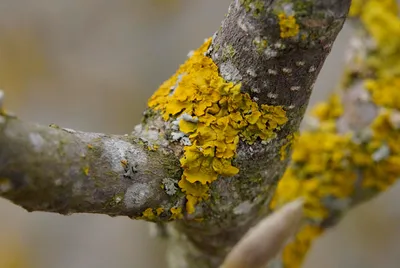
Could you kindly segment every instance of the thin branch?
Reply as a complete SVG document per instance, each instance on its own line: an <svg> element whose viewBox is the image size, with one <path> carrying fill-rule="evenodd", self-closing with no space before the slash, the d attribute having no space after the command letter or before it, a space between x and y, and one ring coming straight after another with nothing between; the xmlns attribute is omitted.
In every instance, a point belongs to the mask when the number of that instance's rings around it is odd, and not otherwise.
<svg viewBox="0 0 400 268"><path fill-rule="evenodd" d="M45 211L65 214L76 213L99 213L114 216L123 215L133 217L140 216L147 207L159 207L168 204L169 197L161 187L163 179L179 171L179 166L175 157L168 150L161 148L156 151L150 151L143 145L138 144L139 140L131 136L115 136L93 133L84 133L66 129L60 129L56 126L48 127L25 123L15 118L3 115L0 119L0 195L30 211Z"/></svg>
<svg viewBox="0 0 400 268"><path fill-rule="evenodd" d="M300 199L289 203L259 222L255 227L251 228L232 250L226 258L221 268L261 268L266 266L278 253L283 247L286 242L292 237L299 227L303 214L303 201Z"/></svg>

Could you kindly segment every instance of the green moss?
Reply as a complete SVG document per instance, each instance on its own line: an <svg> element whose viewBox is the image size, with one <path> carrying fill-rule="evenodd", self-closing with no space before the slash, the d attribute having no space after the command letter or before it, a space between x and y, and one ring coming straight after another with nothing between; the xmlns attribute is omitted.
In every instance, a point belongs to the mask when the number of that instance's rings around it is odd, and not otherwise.
<svg viewBox="0 0 400 268"><path fill-rule="evenodd" d="M65 148L64 148L67 142L64 140L60 140L59 143L57 150L59 156L63 157L64 155L65 157Z"/></svg>
<svg viewBox="0 0 400 268"><path fill-rule="evenodd" d="M257 52L261 54L264 53L264 52L268 45L268 41L264 38L263 38L258 37L253 40L253 44L256 48Z"/></svg>
<svg viewBox="0 0 400 268"><path fill-rule="evenodd" d="M244 6L246 11L251 13L253 17L258 18L265 14L265 5L264 1L258 0L241 0L241 4Z"/></svg>
<svg viewBox="0 0 400 268"><path fill-rule="evenodd" d="M107 202L106 203L104 206L106 208L111 208L117 206L121 204L122 201L123 203L124 197L124 193L120 192L122 193L119 193L115 195Z"/></svg>
<svg viewBox="0 0 400 268"><path fill-rule="evenodd" d="M314 6L313 1L309 0L296 0L298 1L294 1L294 5L293 8L295 12L295 16L298 17L305 16L305 17L310 15L308 14L312 14L313 4ZM293 2L292 0L291 2Z"/></svg>
<svg viewBox="0 0 400 268"><path fill-rule="evenodd" d="M223 50L222 57L222 61L232 60L236 53L236 52L233 46L229 44L230 45L226 45Z"/></svg>

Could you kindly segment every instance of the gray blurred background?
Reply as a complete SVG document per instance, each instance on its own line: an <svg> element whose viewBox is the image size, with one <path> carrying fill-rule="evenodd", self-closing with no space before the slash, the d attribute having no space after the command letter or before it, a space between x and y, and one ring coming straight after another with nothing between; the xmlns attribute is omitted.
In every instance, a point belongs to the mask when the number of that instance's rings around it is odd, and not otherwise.
<svg viewBox="0 0 400 268"><path fill-rule="evenodd" d="M189 50L196 48L217 29L227 10L230 0L118 0L114 1L104 0L0 0L0 87L6 91L7 107L24 119L44 124L57 123L61 126L88 131L124 134L130 132L139 121L147 99L162 81L168 78L185 59ZM116 218L100 215L81 215L63 216L37 212L29 213L0 198L0 268L142 268L165 267L164 252L166 245L163 241L149 237L148 224L122 217ZM400 226L399 187L395 187L374 200L357 208L336 227L327 233L315 243L306 263L305 268L336 267L353 268L400 267ZM311 103L325 98L337 81L342 71L345 50L351 31L347 26L339 38L319 78ZM13 265L5 263L13 259L18 261Z"/></svg>

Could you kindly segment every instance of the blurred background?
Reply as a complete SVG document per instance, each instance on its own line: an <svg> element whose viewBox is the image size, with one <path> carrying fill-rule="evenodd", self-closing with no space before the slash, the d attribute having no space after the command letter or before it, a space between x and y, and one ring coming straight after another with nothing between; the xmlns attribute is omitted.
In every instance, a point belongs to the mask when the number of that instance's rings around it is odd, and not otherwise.
<svg viewBox="0 0 400 268"><path fill-rule="evenodd" d="M114 0L34 0L0 0L0 86L6 93L7 107L23 119L44 124L56 123L64 127L90 131L124 134L130 132L139 121L147 99L161 82L167 79L186 58L187 52L197 47L217 30L231 0ZM125 217L113 218L101 215L78 215L64 216L38 212L30 213L0 198L0 268L141 268L166 267L163 254L166 244L159 239L150 238L148 224L131 220ZM337 226L316 242L306 262L305 268L334 268L338 267L351 268L399 267L400 259L400 208L396 205L399 201L400 187L394 187L374 200L355 209ZM316 85L311 104L324 99L340 77L346 48L351 29L347 26L339 37Z"/></svg>

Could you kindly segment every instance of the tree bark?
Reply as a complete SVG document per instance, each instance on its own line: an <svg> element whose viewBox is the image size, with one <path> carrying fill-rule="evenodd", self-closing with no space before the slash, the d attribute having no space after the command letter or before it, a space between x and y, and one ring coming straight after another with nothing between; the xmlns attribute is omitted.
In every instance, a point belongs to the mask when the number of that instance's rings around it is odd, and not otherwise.
<svg viewBox="0 0 400 268"><path fill-rule="evenodd" d="M305 223L292 242L287 245L280 257L271 267L282 267L289 268L300 267L312 243L319 235L339 222L347 212L359 204L367 201L385 191L400 178L400 149L399 145L400 133L400 92L398 86L400 75L400 50L398 5L395 0L385 2L369 0L365 1L354 1L350 14L355 31L348 52L348 61L342 81L329 101L317 105L306 122L308 123L294 148L292 161L280 183L272 204L273 209L293 199L301 197L305 198Z"/></svg>
<svg viewBox="0 0 400 268"><path fill-rule="evenodd" d="M64 214L79 213L98 213L113 216L120 216L139 217L146 208L167 205L171 202L169 197L161 187L163 179L180 172L178 160L168 148L161 148L155 151L149 150L142 140L131 136L121 136L92 133L85 133L67 129L61 129L56 126L48 127L26 123L12 117L4 115L0 117L0 195L30 211L44 211Z"/></svg>
<svg viewBox="0 0 400 268"><path fill-rule="evenodd" d="M196 144L181 132L175 132L176 124L188 120L191 128L203 119L177 112L167 113L149 104L142 124L129 136L116 136L86 133L27 124L3 114L1 118L0 149L0 195L28 209L64 213L84 212L108 214L112 216L123 215L159 222L177 220L174 224L169 226L171 243L169 257L170 266L175 268L218 267L223 261L226 255L247 230L270 212L269 205L277 184L288 164L291 144L305 112L314 83L337 35L340 31L347 16L350 0L274 0L237 0L232 3L219 31L215 34L205 56L195 51L195 56L217 68L218 81L223 84L223 88L210 88L222 98L213 103L223 107L222 101L226 93L229 102L240 96L251 107L260 109L252 111L253 115L263 113L260 117L266 120L260 128L268 127L268 135L251 133L246 127L236 133L234 156L228 159L206 158L211 161L232 161L232 167L219 169L218 179L211 182L192 182L192 187L207 187L207 196L193 203L193 197L180 184L185 178L181 175L188 170L182 165L189 144ZM185 77L191 75L184 72L172 79L171 92L162 98L170 100L180 87L183 92L193 85L197 90L203 86L199 79L186 85ZM237 109L230 105L226 118L234 116L231 109ZM248 117L246 124L254 125L253 118ZM242 111L243 118L252 115L247 111ZM284 111L279 115L274 114L276 110ZM223 93L225 87L232 91ZM215 128L221 124L213 121ZM239 87L241 92L232 92Z"/></svg>

